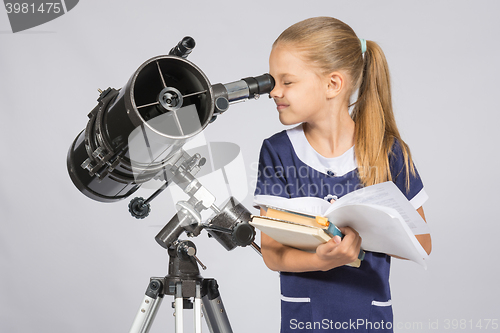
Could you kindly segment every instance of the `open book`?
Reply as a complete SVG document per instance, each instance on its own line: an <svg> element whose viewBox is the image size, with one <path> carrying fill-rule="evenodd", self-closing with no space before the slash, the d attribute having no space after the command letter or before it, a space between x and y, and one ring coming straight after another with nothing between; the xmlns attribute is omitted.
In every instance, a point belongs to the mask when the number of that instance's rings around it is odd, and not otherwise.
<svg viewBox="0 0 500 333"><path fill-rule="evenodd" d="M288 199L280 197L264 195L255 196L254 204L266 209L269 207L301 214L325 216L329 222L338 227L348 226L356 230L362 238L361 248L366 251L385 253L409 259L426 267L425 259L429 257L414 235L430 233L428 226L415 209L393 182L386 182L359 189L348 194L331 204L325 200L314 197L305 197ZM265 231L256 222L252 224L274 239L279 238L282 233L282 224L275 228L267 226Z"/></svg>

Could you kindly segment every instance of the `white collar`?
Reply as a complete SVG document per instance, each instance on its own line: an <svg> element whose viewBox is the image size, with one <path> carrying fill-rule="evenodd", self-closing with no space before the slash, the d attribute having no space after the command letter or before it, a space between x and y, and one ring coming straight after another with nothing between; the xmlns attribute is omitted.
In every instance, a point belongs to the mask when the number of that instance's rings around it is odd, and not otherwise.
<svg viewBox="0 0 500 333"><path fill-rule="evenodd" d="M356 169L357 167L356 159L354 153L354 146L349 149L343 154L340 156L331 158L327 158L318 153L309 143L303 131L302 123L301 124L293 128L287 130L286 132L292 144L294 150L298 158L304 163L314 169L324 174L337 177L342 176Z"/></svg>

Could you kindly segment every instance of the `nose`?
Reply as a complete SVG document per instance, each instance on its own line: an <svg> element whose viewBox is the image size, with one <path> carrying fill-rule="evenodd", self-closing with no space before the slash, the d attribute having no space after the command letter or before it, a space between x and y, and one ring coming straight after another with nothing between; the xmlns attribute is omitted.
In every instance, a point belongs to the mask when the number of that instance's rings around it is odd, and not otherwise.
<svg viewBox="0 0 500 333"><path fill-rule="evenodd" d="M277 83L276 83L273 89L269 94L270 97L274 99L278 98L282 98L283 96L283 91L279 84Z"/></svg>

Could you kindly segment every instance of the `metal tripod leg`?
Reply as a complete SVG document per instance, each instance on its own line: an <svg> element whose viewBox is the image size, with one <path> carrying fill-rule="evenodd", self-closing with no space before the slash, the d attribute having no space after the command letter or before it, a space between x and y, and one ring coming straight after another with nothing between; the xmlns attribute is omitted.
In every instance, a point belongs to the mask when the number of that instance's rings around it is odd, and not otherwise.
<svg viewBox="0 0 500 333"><path fill-rule="evenodd" d="M180 282L176 283L175 294L174 306L175 308L175 332L178 333L182 333L183 331L183 303L182 288L182 284L183 283Z"/></svg>
<svg viewBox="0 0 500 333"><path fill-rule="evenodd" d="M201 310L203 310L204 318L211 333L233 333L219 292L218 285L215 279L203 279L200 284L200 281L196 282L195 296L194 301L194 323L195 333L201 333ZM152 278L148 286L145 297L137 314L129 333L148 333L154 320L164 296L164 281L159 278ZM183 333L183 320L184 300L181 280L175 284L175 298L174 302L175 312L175 333Z"/></svg>
<svg viewBox="0 0 500 333"><path fill-rule="evenodd" d="M184 300L182 290L182 282L177 282L175 289L175 299L174 303L175 311L175 333L183 333L183 320ZM194 311L194 327L195 333L201 333L202 329L201 322L201 286L199 282L196 282L195 290L194 305L193 307Z"/></svg>
<svg viewBox="0 0 500 333"><path fill-rule="evenodd" d="M194 323L195 333L201 333L202 329L201 328L201 315L202 317L201 308L201 286L198 282L196 285L195 297L194 302Z"/></svg>
<svg viewBox="0 0 500 333"><path fill-rule="evenodd" d="M144 298L141 304L141 306L135 318L129 333L146 333L148 332L157 313L160 305L163 299L163 282L159 280L152 279L149 284Z"/></svg>
<svg viewBox="0 0 500 333"><path fill-rule="evenodd" d="M233 332L225 309L219 292L218 285L215 279L205 279L204 282L207 289L206 295L202 298L203 304L203 311L205 319L211 333L231 333Z"/></svg>
<svg viewBox="0 0 500 333"><path fill-rule="evenodd" d="M194 323L195 333L201 333L201 310L203 309L204 316L211 333L233 333L219 293L218 285L215 279L204 279L199 273L198 264L191 253L195 245L189 241L181 241L168 249L169 257L169 274L163 278L155 277L151 278L143 302L135 319L129 333L148 333L165 294L174 296L175 318L175 333L183 333L183 313L184 307L194 310ZM194 303L190 300L194 298Z"/></svg>

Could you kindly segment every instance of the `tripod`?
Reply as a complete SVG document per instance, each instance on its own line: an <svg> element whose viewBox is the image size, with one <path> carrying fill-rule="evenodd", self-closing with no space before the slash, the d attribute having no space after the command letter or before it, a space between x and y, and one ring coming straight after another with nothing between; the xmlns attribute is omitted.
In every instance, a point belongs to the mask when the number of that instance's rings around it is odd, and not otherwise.
<svg viewBox="0 0 500 333"><path fill-rule="evenodd" d="M169 260L168 276L162 277L151 277L142 303L133 323L130 333L148 333L165 294L174 296L175 318L175 333L183 333L183 308L194 309L194 321L195 333L201 333L201 312L203 307L204 316L211 333L233 333L230 326L215 279L205 279L200 275L198 264L205 268L196 257L196 247L192 241L179 241L179 236L185 231L189 237L196 237L204 229L228 251L240 246L251 245L260 255L260 248L254 243L255 229L248 223L251 219L251 213L232 196L220 208L215 205L215 197L193 176L206 161L200 154L190 156L180 148L170 159L171 164L166 165L163 170L165 175L165 184L147 199L139 198L132 199L129 205L129 211L135 218L144 218L149 215L151 201L169 186L169 179L173 180L190 198L186 201L177 202L176 207L178 211L157 235L155 239L159 245L168 250ZM200 212L209 208L217 214L203 224Z"/></svg>
<svg viewBox="0 0 500 333"><path fill-rule="evenodd" d="M168 249L169 259L169 271L166 277L152 277L147 288L144 298L129 333L147 333L153 322L164 296L172 294L175 298L175 333L183 333L183 309L194 309L194 321L195 333L201 333L201 311L203 302L203 314L211 333L233 333L219 292L217 281L213 279L204 279L199 273L198 263L195 258L196 249L194 244L190 241L178 241Z"/></svg>
<svg viewBox="0 0 500 333"><path fill-rule="evenodd" d="M244 206L231 197L226 203L221 210L217 209L218 214L210 220L208 224L187 224L192 218L192 213L188 212L189 206L185 203L179 206L187 207L180 210L158 234L155 238L160 245L168 250L169 260L168 276L162 277L152 277L147 288L144 298L129 333L148 333L165 294L174 296L175 318L175 333L183 333L183 308L194 309L194 321L195 333L201 333L201 309L211 333L233 333L219 292L217 281L213 279L204 279L200 274L198 264L206 268L196 257L196 245L190 241L181 241L177 238L185 231L192 235L199 235L201 228L207 229L210 235L221 243L228 251L236 247L249 245L260 254L260 247L254 243L255 229L247 223L252 217ZM131 201L131 210L132 214L142 212L144 201L141 197Z"/></svg>

